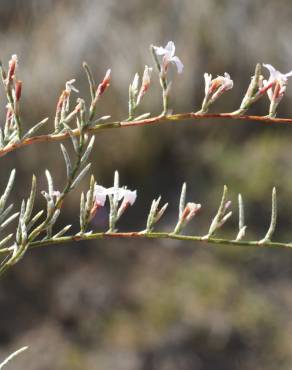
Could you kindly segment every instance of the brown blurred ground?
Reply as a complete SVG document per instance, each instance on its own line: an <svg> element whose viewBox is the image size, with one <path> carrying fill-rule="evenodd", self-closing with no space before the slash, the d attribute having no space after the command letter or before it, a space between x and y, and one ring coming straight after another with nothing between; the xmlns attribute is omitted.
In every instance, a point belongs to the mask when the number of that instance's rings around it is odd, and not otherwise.
<svg viewBox="0 0 292 370"><path fill-rule="evenodd" d="M292 284L292 256L291 251L203 247L199 244L171 242L99 242L52 248L30 252L0 283L0 333L1 357L22 345L30 345L30 350L14 361L7 369L110 370L287 370L292 368ZM182 77L174 75L172 105L176 111L190 111L199 108L203 90L203 73L221 74L228 70L234 80L236 87L218 102L213 110L228 111L237 108L248 83L256 62L271 63L285 73L292 69L291 24L292 6L290 1L214 0L96 0L61 0L0 0L0 56L6 62L11 54L17 53L20 60L20 76L24 83L23 114L27 127L44 116L53 117L56 101L65 81L74 77L83 96L88 97L86 80L80 64L86 59L100 80L109 66L113 72L111 87L100 106L100 114L111 114L113 119L127 117L127 87L135 72L152 63L148 49L150 44L164 45L168 40L175 40L178 54L186 65ZM246 201L249 238L262 236L269 221L270 191L275 184L279 191L279 227L274 238L287 241L291 238L292 191L291 128L283 126L271 126L247 122L202 121L195 124L182 122L173 125L106 132L97 137L93 158L95 175L102 184L109 185L115 169L119 169L123 184L138 190L137 204L130 210L121 227L125 229L143 228L146 212L153 197L162 194L164 200L171 203L162 228L169 229L175 221L179 190L183 181L188 181L188 199L202 203L204 210L189 232L205 233L220 196L223 184L228 183L235 210L237 192L242 192ZM6 183L9 170L17 166L18 181L14 202L26 195L32 173L38 174L40 191L45 187L44 169L49 168L55 176L57 187L62 185L64 168L57 144L44 144L16 152L2 159L1 187ZM160 111L158 82L154 82L142 109L156 113ZM78 222L78 191L68 201L62 223ZM292 116L292 86L278 109L281 116ZM258 102L254 112L267 114L268 99ZM230 237L237 224L235 219L224 233ZM101 215L97 221L97 228L101 228L103 220ZM76 208L76 221L72 220L72 208ZM3 99L2 118L5 104Z"/></svg>

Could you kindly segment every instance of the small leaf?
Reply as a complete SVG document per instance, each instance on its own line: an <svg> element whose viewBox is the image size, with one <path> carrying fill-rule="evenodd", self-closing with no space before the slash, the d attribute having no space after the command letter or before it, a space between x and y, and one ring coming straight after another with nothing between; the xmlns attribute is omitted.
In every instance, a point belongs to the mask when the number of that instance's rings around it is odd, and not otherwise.
<svg viewBox="0 0 292 370"><path fill-rule="evenodd" d="M83 164L87 162L89 155L90 155L93 148L94 143L95 139L95 136L92 136L88 145L81 159L81 164Z"/></svg>
<svg viewBox="0 0 292 370"><path fill-rule="evenodd" d="M83 232L86 226L86 221L85 219L86 217L85 198L83 191L81 194L80 203L80 230Z"/></svg>
<svg viewBox="0 0 292 370"><path fill-rule="evenodd" d="M24 217L25 222L26 224L29 220L31 216L34 204L36 193L36 178L34 174L32 178L31 192L26 204L26 209Z"/></svg>
<svg viewBox="0 0 292 370"><path fill-rule="evenodd" d="M27 226L27 230L29 231L39 219L42 215L45 212L42 210L38 212L31 220L28 224Z"/></svg>
<svg viewBox="0 0 292 370"><path fill-rule="evenodd" d="M60 144L61 150L65 161L66 167L67 178L70 178L72 170L72 167L69 155L64 145L62 144Z"/></svg>
<svg viewBox="0 0 292 370"><path fill-rule="evenodd" d="M149 118L151 114L152 113L146 113L141 115L140 115L136 117L135 117L134 121L137 121Z"/></svg>
<svg viewBox="0 0 292 370"><path fill-rule="evenodd" d="M47 117L35 125L30 129L29 130L22 138L22 140L24 140L30 137L36 133L40 128L44 126L47 122L49 118Z"/></svg>
<svg viewBox="0 0 292 370"><path fill-rule="evenodd" d="M5 220L0 226L0 231L1 231L7 226L16 218L19 216L19 212L17 212L15 213Z"/></svg>
<svg viewBox="0 0 292 370"><path fill-rule="evenodd" d="M186 198L186 189L187 187L186 183L183 183L181 193L179 205L179 217L180 219L182 215L185 208Z"/></svg>
<svg viewBox="0 0 292 370"><path fill-rule="evenodd" d="M270 225L265 237L258 243L263 244L272 240L271 239L274 233L276 227L277 217L277 194L275 186L272 191L272 201L271 218Z"/></svg>
<svg viewBox="0 0 292 370"><path fill-rule="evenodd" d="M48 193L52 199L53 196L54 188L53 184L53 180L51 175L49 171L50 170L46 170L45 172L47 180L48 186Z"/></svg>
<svg viewBox="0 0 292 370"><path fill-rule="evenodd" d="M91 163L87 164L86 166L79 174L73 182L70 188L70 190L74 189L80 182L82 180L89 170L91 166Z"/></svg>
<svg viewBox="0 0 292 370"><path fill-rule="evenodd" d="M87 76L90 89L91 99L93 100L95 96L96 84L94 80L94 78L92 72L90 68L86 62L82 62L84 63L82 64Z"/></svg>
<svg viewBox="0 0 292 370"><path fill-rule="evenodd" d="M1 248L13 237L13 233L10 234L0 241L0 248Z"/></svg>
<svg viewBox="0 0 292 370"><path fill-rule="evenodd" d="M72 225L68 225L66 226L53 236L53 240L54 239L58 238L62 236L70 229Z"/></svg>
<svg viewBox="0 0 292 370"><path fill-rule="evenodd" d="M5 206L7 200L10 194L14 184L16 171L17 170L13 169L10 174L10 176L5 190L3 194L0 199L0 213L2 213Z"/></svg>
<svg viewBox="0 0 292 370"><path fill-rule="evenodd" d="M15 204L11 204L1 213L0 218L0 223L2 223L11 211L14 205Z"/></svg>

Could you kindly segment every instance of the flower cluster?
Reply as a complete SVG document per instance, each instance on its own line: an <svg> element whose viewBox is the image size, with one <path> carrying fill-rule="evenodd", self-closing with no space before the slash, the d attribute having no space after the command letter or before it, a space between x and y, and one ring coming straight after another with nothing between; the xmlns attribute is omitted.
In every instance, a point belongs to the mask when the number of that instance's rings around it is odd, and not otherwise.
<svg viewBox="0 0 292 370"><path fill-rule="evenodd" d="M101 185L96 184L94 190L94 195L95 203L98 207L102 207L105 205L106 199L109 195L114 197L119 201L123 200L122 204L124 208L130 205L133 205L136 199L137 195L137 191L135 190L130 190L125 187L114 187L106 188Z"/></svg>
<svg viewBox="0 0 292 370"><path fill-rule="evenodd" d="M260 73L260 68L258 68L258 73L253 76L252 81L242 102L240 109L233 113L242 114L257 100L267 92L270 102L269 116L274 117L276 114L276 108L283 97L285 93L288 81L288 77L292 76L292 71L285 74L278 71L271 64L263 64L263 66L269 70L270 75L267 81ZM159 46L152 46L152 50L156 64L160 73L161 84L163 91L163 95L164 107L163 114L167 114L168 110L168 97L171 83L168 83L166 77L168 68L171 63L176 65L178 73L182 73L184 66L179 57L175 55L175 45L173 41L169 41L165 47ZM233 88L234 83L229 74L226 71L223 76L220 75L213 79L211 74L207 73L204 74L205 86L205 94L201 109L196 113L201 114L207 113L211 105L225 92Z"/></svg>

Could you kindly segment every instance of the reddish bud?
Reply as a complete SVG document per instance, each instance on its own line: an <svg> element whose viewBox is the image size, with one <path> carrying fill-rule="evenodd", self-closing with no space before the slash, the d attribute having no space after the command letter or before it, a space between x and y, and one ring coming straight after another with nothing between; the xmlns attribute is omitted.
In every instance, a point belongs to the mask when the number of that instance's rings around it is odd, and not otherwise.
<svg viewBox="0 0 292 370"><path fill-rule="evenodd" d="M22 87L22 81L18 80L17 80L15 84L15 97L17 102L19 101L21 97Z"/></svg>
<svg viewBox="0 0 292 370"><path fill-rule="evenodd" d="M7 80L8 82L12 81L12 80L14 77L17 64L17 55L12 55L11 60L9 62L9 66Z"/></svg>
<svg viewBox="0 0 292 370"><path fill-rule="evenodd" d="M187 203L185 208L182 214L181 219L183 221L189 222L200 210L201 208L201 204L191 203L192 202L188 203Z"/></svg>
<svg viewBox="0 0 292 370"><path fill-rule="evenodd" d="M101 96L104 92L110 85L110 79L111 69L108 69L105 76L103 80L98 86L96 93L97 96Z"/></svg>
<svg viewBox="0 0 292 370"><path fill-rule="evenodd" d="M66 95L66 91L64 90L61 94L58 101L57 106L57 112L61 111Z"/></svg>

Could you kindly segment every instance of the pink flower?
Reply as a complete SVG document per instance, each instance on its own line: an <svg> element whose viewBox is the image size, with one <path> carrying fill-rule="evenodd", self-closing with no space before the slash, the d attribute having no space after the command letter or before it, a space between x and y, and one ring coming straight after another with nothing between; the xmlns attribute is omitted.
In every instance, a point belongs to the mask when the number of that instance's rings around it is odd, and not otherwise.
<svg viewBox="0 0 292 370"><path fill-rule="evenodd" d="M128 189L122 187L114 188L116 187L111 187L107 189L106 188L107 195L113 195L119 201L123 199L123 203L125 204L128 203L129 205L133 205L136 199L137 195L137 194L136 190L132 191Z"/></svg>
<svg viewBox="0 0 292 370"><path fill-rule="evenodd" d="M223 76L216 76L218 77L212 80L212 75L207 73L204 74L205 84L205 94L206 96L212 94L213 94L212 99L212 100L216 100L222 93L233 88L233 80L231 79L229 74L225 72Z"/></svg>
<svg viewBox="0 0 292 370"><path fill-rule="evenodd" d="M108 189L100 185L95 185L94 192L94 201L97 206L102 207L104 206L106 199L106 198L108 194Z"/></svg>
<svg viewBox="0 0 292 370"><path fill-rule="evenodd" d="M155 51L157 55L162 56L163 56L162 65L163 72L166 73L168 66L170 63L174 63L176 65L178 73L182 73L184 66L180 59L176 56L175 55L175 45L173 41L169 41L165 47L158 47L154 46Z"/></svg>
<svg viewBox="0 0 292 370"><path fill-rule="evenodd" d="M123 200L122 205L125 204L123 205L127 204L132 206L136 200L137 196L137 192L136 190L132 191L127 189L120 189L122 194Z"/></svg>
<svg viewBox="0 0 292 370"><path fill-rule="evenodd" d="M187 223L199 212L201 208L201 204L197 204L192 202L188 202L182 214L181 219L183 222Z"/></svg>
<svg viewBox="0 0 292 370"><path fill-rule="evenodd" d="M269 98L271 102L279 103L283 96L284 96L288 82L288 77L292 77L292 71L289 72L285 74L283 74L274 68L272 65L268 64L263 64L263 66L269 70L270 74L269 79L267 80L263 80L263 84L264 88L267 88L267 93ZM271 88L274 86L274 89Z"/></svg>

